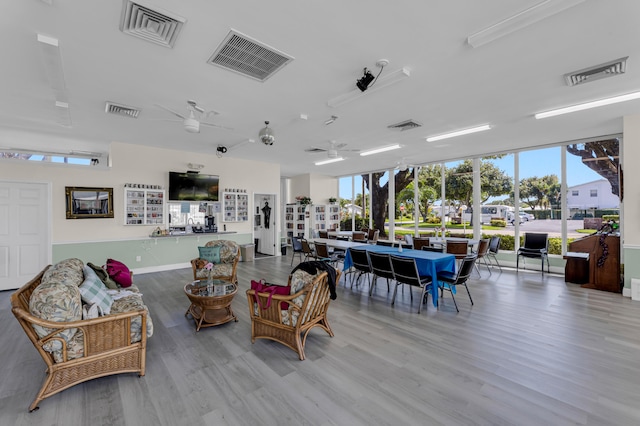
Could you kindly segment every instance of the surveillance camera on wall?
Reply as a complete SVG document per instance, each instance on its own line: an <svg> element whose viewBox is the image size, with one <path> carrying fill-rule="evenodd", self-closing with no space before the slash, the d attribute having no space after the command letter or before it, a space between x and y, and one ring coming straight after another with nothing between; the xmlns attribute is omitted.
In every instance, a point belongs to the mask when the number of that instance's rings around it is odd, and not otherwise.
<svg viewBox="0 0 640 426"><path fill-rule="evenodd" d="M226 146L221 145L216 148L217 152L223 154L227 153L228 150Z"/></svg>

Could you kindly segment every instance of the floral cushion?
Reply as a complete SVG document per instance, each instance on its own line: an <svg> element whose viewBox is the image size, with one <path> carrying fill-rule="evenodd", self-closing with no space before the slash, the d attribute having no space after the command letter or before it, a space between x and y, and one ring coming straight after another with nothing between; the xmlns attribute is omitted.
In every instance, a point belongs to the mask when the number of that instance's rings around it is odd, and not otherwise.
<svg viewBox="0 0 640 426"><path fill-rule="evenodd" d="M239 254L239 248L238 244L234 241L228 240L214 240L212 241L208 241L205 245L205 247L211 247L220 246L220 262L224 264L225 263L233 263Z"/></svg>
<svg viewBox="0 0 640 426"><path fill-rule="evenodd" d="M144 304L142 299L142 295L137 291L138 294L129 295L129 296L115 300L114 301L111 307L111 314L129 312L144 309L147 313L147 337L151 337L153 333L153 324L147 308ZM131 322L131 342L139 342L141 338L142 321L140 316L135 316ZM131 291L131 286L126 289Z"/></svg>
<svg viewBox="0 0 640 426"><path fill-rule="evenodd" d="M212 267L211 272L211 276L231 276L233 269L233 264L227 264L221 263L223 264L217 264ZM209 270L205 269L196 269L196 279L207 279L209 276Z"/></svg>
<svg viewBox="0 0 640 426"><path fill-rule="evenodd" d="M290 294L292 295L299 292L301 290L307 285L311 283L316 277L316 275L312 275L302 270L296 270L291 277L291 287ZM296 326L300 311L290 307L288 310L282 310L282 322L286 325ZM292 299L292 303L301 308L307 294L303 294Z"/></svg>
<svg viewBox="0 0 640 426"><path fill-rule="evenodd" d="M48 268L43 275L41 282L34 290L29 301L29 310L33 315L46 320L58 322L64 322L82 320L82 300L79 287L85 280L83 269L84 265L80 259L66 259ZM83 346L84 342L82 331L76 328L60 331L58 335L65 340L67 348L67 359L70 360L84 356ZM134 294L115 301L111 307L111 314L135 310L144 309L148 311L142 300L142 296L137 286L133 285L125 289ZM43 345L43 349L51 353L55 362L63 362L62 347L62 342L58 340L52 340ZM133 342L141 341L141 318L138 316L132 319L131 330L131 338ZM33 325L35 332L41 338L45 337L53 330L49 328ZM147 314L147 337L151 336L153 332L153 325L151 319Z"/></svg>
<svg viewBox="0 0 640 426"><path fill-rule="evenodd" d="M84 264L80 259L74 258L63 260L50 267L43 275L41 282L44 283L49 282L66 283L78 286L84 281L84 275L83 270Z"/></svg>
<svg viewBox="0 0 640 426"><path fill-rule="evenodd" d="M31 296L29 303L29 311L35 316L42 319L57 322L65 322L82 320L82 305L80 292L77 285L72 283L51 281L42 283L35 288ZM50 352L62 349L62 343L56 339L45 344L43 348ZM50 328L34 325L34 330L41 339L54 330ZM60 331L59 335L67 342L73 337L77 330L76 328Z"/></svg>

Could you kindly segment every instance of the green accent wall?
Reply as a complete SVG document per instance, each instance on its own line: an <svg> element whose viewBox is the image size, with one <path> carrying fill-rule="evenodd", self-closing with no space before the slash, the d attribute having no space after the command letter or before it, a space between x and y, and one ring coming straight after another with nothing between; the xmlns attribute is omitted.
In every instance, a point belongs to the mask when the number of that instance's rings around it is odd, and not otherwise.
<svg viewBox="0 0 640 426"><path fill-rule="evenodd" d="M624 259L623 267L624 285L625 288L631 288L631 278L636 278L640 277L640 247L636 248L623 248L623 255L622 259Z"/></svg>
<svg viewBox="0 0 640 426"><path fill-rule="evenodd" d="M198 258L198 246L204 246L209 240L232 240L241 245L246 244L253 244L252 235L248 233L230 233L228 234L194 234L153 238L149 237L129 240L63 243L53 245L53 263L69 258L78 258L85 262L91 262L97 265L104 265L108 258L116 259L126 264L130 269L147 268L151 269L156 268L160 269L167 265L189 263L191 259ZM140 262L136 261L137 256L141 256Z"/></svg>

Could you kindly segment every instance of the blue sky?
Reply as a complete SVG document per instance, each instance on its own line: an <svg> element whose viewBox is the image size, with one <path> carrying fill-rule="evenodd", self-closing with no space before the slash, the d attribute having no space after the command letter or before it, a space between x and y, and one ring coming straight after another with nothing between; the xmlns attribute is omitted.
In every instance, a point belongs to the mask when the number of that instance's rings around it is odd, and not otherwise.
<svg viewBox="0 0 640 426"><path fill-rule="evenodd" d="M560 179L561 169L561 158L560 153L561 147L554 147L550 148L520 152L519 159L520 179L535 176L540 177L552 174L556 174ZM596 180L602 179L602 176L593 171L583 164L580 158L571 154L567 153L567 184L569 187ZM513 155L509 155L501 159L493 160L494 164L508 175L513 176L514 172L513 159ZM340 196L346 198L351 198L351 178L340 180ZM356 182L356 186L355 190L356 194L361 193L361 180L358 175ZM447 164L450 165L456 164L456 162Z"/></svg>

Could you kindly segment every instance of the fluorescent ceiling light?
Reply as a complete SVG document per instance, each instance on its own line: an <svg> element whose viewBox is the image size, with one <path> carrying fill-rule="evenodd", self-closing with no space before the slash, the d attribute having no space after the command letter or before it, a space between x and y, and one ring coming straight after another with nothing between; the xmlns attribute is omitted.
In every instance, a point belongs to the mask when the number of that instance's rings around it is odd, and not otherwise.
<svg viewBox="0 0 640 426"><path fill-rule="evenodd" d="M467 39L468 44L475 48L483 45L505 36L563 11L584 2L586 0L545 0L491 26L469 36Z"/></svg>
<svg viewBox="0 0 640 426"><path fill-rule="evenodd" d="M426 138L426 142L432 142L445 139L459 136L474 133L491 129L491 125L487 124L471 128L460 130Z"/></svg>
<svg viewBox="0 0 640 426"><path fill-rule="evenodd" d="M640 98L640 91L623 95L607 98L601 100L593 101L576 105L548 111L535 114L535 118L538 119L546 118L555 116L574 112L608 105L623 102Z"/></svg>
<svg viewBox="0 0 640 426"><path fill-rule="evenodd" d="M406 68L402 68L386 75L382 74L378 80L364 92L360 91L355 85L353 90L345 94L341 95L329 100L327 103L330 107L336 108L361 97L379 90L393 84L403 81L410 76L410 70Z"/></svg>
<svg viewBox="0 0 640 426"><path fill-rule="evenodd" d="M329 159L321 161L320 161L313 163L317 166L328 164L336 162L343 161L344 159L343 157L339 157L337 158Z"/></svg>
<svg viewBox="0 0 640 426"><path fill-rule="evenodd" d="M401 148L401 145L397 144L396 144L388 146L374 149L373 149L361 152L359 156L366 156L384 152Z"/></svg>

